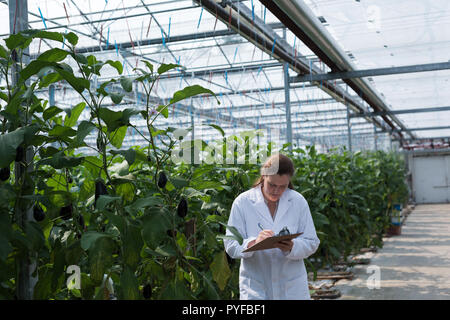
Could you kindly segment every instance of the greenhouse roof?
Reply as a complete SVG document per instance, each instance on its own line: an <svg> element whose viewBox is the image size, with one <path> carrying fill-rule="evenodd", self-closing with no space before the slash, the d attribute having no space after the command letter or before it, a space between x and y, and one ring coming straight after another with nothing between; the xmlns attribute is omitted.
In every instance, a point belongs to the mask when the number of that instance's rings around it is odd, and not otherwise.
<svg viewBox="0 0 450 320"><path fill-rule="evenodd" d="M78 53L95 54L99 60L118 60L124 64L124 74L133 76L135 67L144 68L143 57L156 65L163 63L177 63L185 67L173 71L160 81L154 92L156 98L166 102L175 92L188 85L199 84L215 92L220 104L214 98L203 96L195 97L173 108L169 119L160 121L160 125L190 126L192 121L219 124L229 134L237 131L257 128L269 131L279 131L280 141L284 143L288 134L286 111L286 77L283 67L286 62L289 66L289 95L293 142L299 145L313 142L328 147L347 144L350 132L354 149L387 148L390 134L398 138L415 140L450 137L449 77L450 71L448 66L450 47L450 2L443 0L376 1L376 5L364 0L317 0L291 1L309 9L318 23L356 71L387 68L389 72L396 68L438 64L436 71L393 74L365 77L366 85L387 108L383 117L374 113L373 107L360 92L341 79L296 82L296 75L326 74L334 69L291 27L273 9L282 8L285 1L272 1L272 8L263 5L266 1L249 1L133 0L125 1L113 0L97 1L75 0L28 0L28 28L62 32L74 32L79 36ZM77 93L60 83L56 88L55 101L65 107L74 106L79 100ZM30 54L33 59L46 49L55 46L52 42L35 40L30 47ZM137 86L133 94L126 97L122 104L139 104L141 91ZM11 23L7 0L0 3L0 18ZM97 84L117 75L113 68L106 69L101 78L96 79ZM2 23L0 33L4 40L10 33L10 23ZM213 128L203 130L205 137L217 134ZM362 112L366 116L354 116Z"/></svg>

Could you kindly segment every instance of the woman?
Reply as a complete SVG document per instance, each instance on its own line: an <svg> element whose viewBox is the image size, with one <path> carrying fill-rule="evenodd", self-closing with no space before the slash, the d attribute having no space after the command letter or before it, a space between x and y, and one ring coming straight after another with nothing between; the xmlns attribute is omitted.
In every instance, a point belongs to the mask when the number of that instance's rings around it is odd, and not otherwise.
<svg viewBox="0 0 450 320"><path fill-rule="evenodd" d="M224 239L225 250L233 259L241 259L239 285L240 283L240 299L310 299L306 269L303 260L315 252L320 242L317 236L307 201L302 195L294 190L290 180L294 173L294 166L292 161L287 157L281 154L277 154L268 158L261 170L261 176L251 189L241 194L234 200L229 218L228 225L235 227L240 233L244 239L242 246L235 240ZM246 249L268 237L278 234L286 226L290 233L304 233L295 239L278 243L276 248L242 253ZM227 235L231 235L231 231L227 230Z"/></svg>

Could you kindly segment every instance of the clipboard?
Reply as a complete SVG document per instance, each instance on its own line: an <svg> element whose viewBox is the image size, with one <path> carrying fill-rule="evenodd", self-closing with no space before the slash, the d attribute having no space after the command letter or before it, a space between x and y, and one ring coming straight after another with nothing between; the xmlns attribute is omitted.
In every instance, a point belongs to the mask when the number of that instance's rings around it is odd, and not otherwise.
<svg viewBox="0 0 450 320"><path fill-rule="evenodd" d="M301 233L291 234L289 235L275 236L268 238L267 238L260 242L243 251L244 253L247 252L262 250L270 249L275 247L274 245L278 242L286 240L291 240L298 237L299 235L303 234L303 232Z"/></svg>

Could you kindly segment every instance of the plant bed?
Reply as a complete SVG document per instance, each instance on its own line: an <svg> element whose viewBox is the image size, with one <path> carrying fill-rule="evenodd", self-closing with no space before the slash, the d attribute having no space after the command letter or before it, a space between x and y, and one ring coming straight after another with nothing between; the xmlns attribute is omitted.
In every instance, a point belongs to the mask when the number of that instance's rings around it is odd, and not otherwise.
<svg viewBox="0 0 450 320"><path fill-rule="evenodd" d="M361 265L365 265L370 264L370 258L359 258L353 257L349 260L345 261L342 260L340 261L335 265L340 266L346 266Z"/></svg>
<svg viewBox="0 0 450 320"><path fill-rule="evenodd" d="M355 258L353 259L352 259L351 263L361 265L366 265L370 264L370 258Z"/></svg>
<svg viewBox="0 0 450 320"><path fill-rule="evenodd" d="M376 247L373 247L369 248L364 248L360 249L360 253L365 253L372 252L374 253L378 251L378 248Z"/></svg>
<svg viewBox="0 0 450 320"><path fill-rule="evenodd" d="M341 292L337 289L328 289L330 290L324 289L326 290L315 290L313 294L311 294L311 298L314 299L335 299L340 297L341 296Z"/></svg>
<svg viewBox="0 0 450 320"><path fill-rule="evenodd" d="M394 236L401 235L401 225L397 225L391 224L387 231L387 236Z"/></svg>
<svg viewBox="0 0 450 320"><path fill-rule="evenodd" d="M351 270L351 266L348 264L336 264L332 266L333 272L349 272Z"/></svg>
<svg viewBox="0 0 450 320"><path fill-rule="evenodd" d="M317 275L317 280L331 279L336 280L345 279L349 279L349 280L353 279L354 274L352 273L354 272L341 272L337 271L339 272L318 272Z"/></svg>

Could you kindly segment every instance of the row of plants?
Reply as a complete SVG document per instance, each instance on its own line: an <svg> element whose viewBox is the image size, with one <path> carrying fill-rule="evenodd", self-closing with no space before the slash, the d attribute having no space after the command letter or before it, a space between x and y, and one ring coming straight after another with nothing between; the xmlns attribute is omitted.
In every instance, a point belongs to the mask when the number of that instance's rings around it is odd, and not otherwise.
<svg viewBox="0 0 450 320"><path fill-rule="evenodd" d="M228 148L224 142L210 154L217 161L189 164L173 161L177 156L196 153L190 141L183 140L176 128L157 128L154 121L159 117L169 118L169 110L182 100L200 94L215 95L211 91L197 85L187 87L174 93L172 99L165 104L154 104L151 91L161 75L181 66L174 64L162 64L157 68L144 59L145 69L136 68L132 77L122 76L122 63L115 61L100 62L94 55L79 55L76 50L78 39L76 35L31 30L10 36L0 48L0 66L5 85L1 87L0 190L0 299L25 298L21 289L25 267L33 266L32 274L37 280L33 292L34 299L106 299L111 291L107 284L112 280L114 292L118 299L238 299L239 261L229 259L224 250L222 241L231 205L236 196L249 188L258 176L259 166L253 163L238 164L236 157L244 155L246 159L271 152L272 145L259 146L256 153L250 151L248 135L227 137L219 126L211 125L222 134L223 142L233 141L236 147ZM305 151L298 149L291 154L298 169L293 184L309 201L317 231L322 242L318 252L307 261L315 268L328 264L358 248L371 245L381 245L381 235L389 220L387 216L399 190L393 183L402 183L402 164L395 156L381 152L373 154L353 154L345 151L318 155L312 146ZM68 109L48 104L47 100L38 97L36 92L56 82L65 82L79 94L79 103ZM66 45L65 49L51 48L27 65L21 64L22 53L35 38ZM118 105L137 85L145 94L145 105L141 108L116 109L107 107L111 102ZM141 135L147 144L125 150L120 148L130 127ZM119 75L94 88L92 79L109 67L115 69ZM81 271L80 287L67 282L69 266L77 266ZM139 131L131 118L145 120L147 131ZM79 121L80 114L86 110L91 114L89 120ZM93 135L97 137L95 146L89 145L84 140ZM198 141L200 150L210 151L206 142ZM84 148L90 148L93 153L87 156L79 152ZM234 156L234 163L225 164L225 156Z"/></svg>
<svg viewBox="0 0 450 320"><path fill-rule="evenodd" d="M400 154L381 151L351 152L344 149L338 149L326 154L320 154L316 152L314 147L309 147L305 150L299 149L293 151L293 157L297 170L294 184L308 201L315 225L321 244L315 255L309 259L310 265L316 268L328 267L346 260L351 255L358 253L362 248L377 247L383 247L382 238L390 224L393 205L397 203L403 204L407 202L409 193L406 182L406 169L404 160Z"/></svg>

